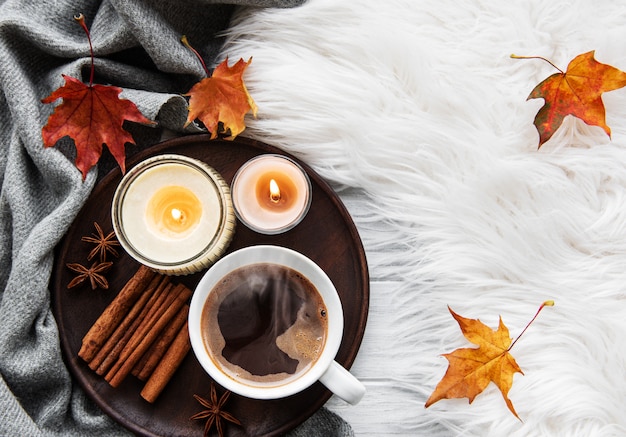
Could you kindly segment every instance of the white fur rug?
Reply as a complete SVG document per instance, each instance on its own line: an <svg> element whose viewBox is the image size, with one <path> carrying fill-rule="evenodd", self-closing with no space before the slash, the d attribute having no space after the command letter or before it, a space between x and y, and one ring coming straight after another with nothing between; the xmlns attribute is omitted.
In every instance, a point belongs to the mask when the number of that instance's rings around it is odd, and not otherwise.
<svg viewBox="0 0 626 437"><path fill-rule="evenodd" d="M626 6L610 0L539 1L363 0L310 0L302 7L289 10L251 10L240 12L224 53L232 59L254 57L245 78L259 109L258 119L249 121L245 134L289 150L307 162L335 186L352 212L367 252L371 277L371 306L367 331L353 370L369 389L360 405L350 406L334 398L327 405L350 423L358 436L407 435L450 436L617 436L626 434L626 134L626 88L603 95L613 138L570 117L553 139L537 151L538 135L532 123L543 100L525 101L532 88L556 70L540 60L512 60L509 54L545 56L564 69L574 56L596 49L596 59L626 71ZM557 306L545 309L511 352L525 374L516 374L509 396L522 421L514 418L493 383L470 406L466 399L440 401L425 410L424 403L448 367L441 354L469 345L447 310L447 305L465 317L477 318L496 329L500 314L515 338L545 299L554 299Z"/></svg>

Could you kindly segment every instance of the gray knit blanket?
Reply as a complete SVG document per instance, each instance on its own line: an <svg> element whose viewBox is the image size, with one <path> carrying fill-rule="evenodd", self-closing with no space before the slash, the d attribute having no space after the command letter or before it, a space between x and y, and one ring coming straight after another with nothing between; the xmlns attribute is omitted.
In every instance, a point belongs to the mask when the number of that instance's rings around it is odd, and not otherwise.
<svg viewBox="0 0 626 437"><path fill-rule="evenodd" d="M0 0L0 252L0 436L86 435L93 436L125 435L129 433L99 410L72 379L62 360L57 326L51 310L49 282L54 259L54 250L101 175L115 165L111 156L104 156L98 167L91 170L84 182L74 164L75 152L71 139L62 140L55 148L44 149L40 132L54 106L40 101L63 83L62 74L88 79L90 62L88 41L72 17L82 12L90 29L96 56L96 83L116 85L124 89L122 96L134 101L145 116L158 122L156 127L143 127L132 130L137 145L126 148L132 154L158 141L166 131L181 134L187 110L185 100L180 96L205 74L193 54L179 42L184 33L210 66L214 64L223 41L219 33L227 28L235 7L296 7L303 0L232 0L225 3L209 0L170 1L164 0L55 0ZM293 432L294 436L344 436L353 434L349 425L336 415L323 408Z"/></svg>

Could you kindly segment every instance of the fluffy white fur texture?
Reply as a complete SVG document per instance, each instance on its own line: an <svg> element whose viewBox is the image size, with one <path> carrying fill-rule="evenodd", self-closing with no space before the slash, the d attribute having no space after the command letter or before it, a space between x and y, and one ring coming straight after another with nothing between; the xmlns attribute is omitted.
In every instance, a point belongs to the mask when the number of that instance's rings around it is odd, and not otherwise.
<svg viewBox="0 0 626 437"><path fill-rule="evenodd" d="M353 370L369 389L360 405L350 406L333 397L327 405L350 423L358 436L406 435L449 436L622 436L626 434L626 152L626 88L603 94L612 140L602 130L569 117L553 139L537 151L538 135L532 123L543 100L525 100L534 86L557 70L541 60L512 60L509 54L545 56L563 69L576 55L595 49L596 59L626 71L626 7L620 2L605 0L542 1L362 0L310 0L302 7L285 10L247 10L239 13L224 53L233 59L254 57L244 77L259 108L258 119L250 119L245 134L286 149L310 164L338 190L353 215L367 251L371 278L371 303L368 327ZM509 396L522 420L517 420L509 411L493 383L469 405L466 399L440 401L425 410L424 403L448 367L441 354L469 344L446 307L496 328L500 315L515 338L545 299L555 299L556 307L545 309L511 352L525 373L516 375Z"/></svg>

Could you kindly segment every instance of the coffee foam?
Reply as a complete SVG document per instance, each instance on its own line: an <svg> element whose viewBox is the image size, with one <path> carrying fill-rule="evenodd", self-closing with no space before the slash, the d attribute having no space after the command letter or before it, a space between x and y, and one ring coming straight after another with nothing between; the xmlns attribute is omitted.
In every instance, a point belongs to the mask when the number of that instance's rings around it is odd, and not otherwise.
<svg viewBox="0 0 626 437"><path fill-rule="evenodd" d="M326 319L320 313L323 307L323 302L309 302L309 305L305 305L300 309L295 323L286 331L276 339L277 344L280 349L292 358L297 360L300 364L309 362L318 358L323 348L325 337Z"/></svg>
<svg viewBox="0 0 626 437"><path fill-rule="evenodd" d="M279 265L263 263L243 267L228 274L209 292L202 316L202 329L205 346L212 360L225 374L241 383L258 386L272 386L281 385L297 378L311 367L323 350L327 329L326 309L321 297L313 284L305 277L295 270ZM219 318L220 309L234 303L229 297L236 293L240 299L244 293L243 299L253 298L247 293L261 293L269 282L282 283L286 280L292 290L297 296L289 295L289 299L279 299L280 293L273 294L276 298L272 305L278 308L277 317L281 322L268 327L268 336L276 339L273 347L277 348L285 361L295 363L295 369L260 375L252 372L224 358L227 343L220 327ZM294 321L285 322L290 308L283 308L295 300L301 302ZM245 317L235 308L234 314L237 320L231 319L229 323L235 322L248 323L250 317ZM246 325L239 325L238 330L247 331ZM258 354L253 357L255 361L264 359ZM233 362L238 360L230 357Z"/></svg>

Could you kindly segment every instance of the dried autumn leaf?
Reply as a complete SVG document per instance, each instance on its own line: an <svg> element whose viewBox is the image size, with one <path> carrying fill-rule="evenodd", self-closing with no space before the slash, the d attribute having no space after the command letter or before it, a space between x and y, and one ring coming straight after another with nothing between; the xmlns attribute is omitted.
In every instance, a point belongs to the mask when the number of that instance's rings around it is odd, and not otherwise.
<svg viewBox="0 0 626 437"><path fill-rule="evenodd" d="M181 40L185 46L189 48L198 57L208 76L194 85L185 96L190 97L189 104L189 111L186 126L198 118L211 133L211 139L217 138L220 121L223 126L224 132L229 132L233 139L245 129L244 117L249 112L256 116L257 106L248 92L243 79L243 74L253 58L250 58L246 63L242 58L229 68L227 58L215 68L211 76L199 53L190 46L184 35Z"/></svg>
<svg viewBox="0 0 626 437"><path fill-rule="evenodd" d="M64 101L54 109L42 131L44 147L52 147L63 137L68 136L74 140L77 153L75 163L85 180L88 171L97 163L101 156L103 144L107 146L124 174L125 171L125 143L133 143L133 139L129 132L123 129L124 120L147 124L153 123L144 116L131 101L119 98L122 89L114 86L93 85L93 52L88 30L84 24L84 19L81 15L75 18L86 32L89 40L92 59L91 75L89 86L72 77L64 75L65 84L43 99L42 103L51 103L60 98Z"/></svg>
<svg viewBox="0 0 626 437"><path fill-rule="evenodd" d="M45 147L53 147L62 137L69 136L74 140L77 153L75 163L85 179L87 173L101 158L104 143L117 162L124 174L125 170L125 144L134 142L132 136L122 126L125 120L146 124L151 123L137 108L131 101L117 97L122 90L118 87L101 85L86 85L73 77L62 75L66 83L41 102L50 103L62 97L63 102L55 108L42 132Z"/></svg>
<svg viewBox="0 0 626 437"><path fill-rule="evenodd" d="M535 118L534 123L540 135L539 148L548 141L560 126L567 115L572 115L582 120L587 124L601 127L610 138L611 132L605 121L605 108L601 97L602 93L618 89L626 86L626 73L609 65L597 62L594 57L594 50L575 57L569 64L566 72L561 71L548 77L534 88L527 99L541 98L545 99L545 104L538 112Z"/></svg>
<svg viewBox="0 0 626 437"><path fill-rule="evenodd" d="M251 57L246 63L242 58L230 68L228 64L228 57L216 67L211 77L204 78L192 87L186 95L190 97L189 104L189 113L187 119L187 125L196 119L200 119L211 134L211 138L217 138L219 121L223 124L224 131L230 131L230 135L234 138L245 129L244 115L251 111L256 116L257 107L246 88L242 77L245 70L251 62Z"/></svg>
<svg viewBox="0 0 626 437"><path fill-rule="evenodd" d="M524 374L513 357L509 352L511 348L545 306L554 306L554 301L546 301L541 306L531 321L513 343L508 330L500 317L498 329L494 331L477 319L470 319L462 317L449 308L450 312L458 323L463 334L469 341L479 346L478 348L460 348L450 353L442 355L450 362L447 371L427 401L425 408L442 399L459 398L467 397L470 403L493 381L499 389L510 411L519 419L518 415L508 397L508 393L513 384L513 374L518 373Z"/></svg>

